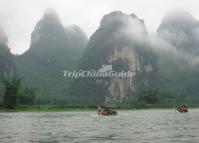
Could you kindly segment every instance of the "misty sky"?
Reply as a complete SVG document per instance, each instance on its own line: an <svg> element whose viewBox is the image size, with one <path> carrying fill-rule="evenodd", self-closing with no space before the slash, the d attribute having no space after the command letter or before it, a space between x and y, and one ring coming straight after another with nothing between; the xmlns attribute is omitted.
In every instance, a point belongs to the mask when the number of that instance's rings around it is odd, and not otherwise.
<svg viewBox="0 0 199 143"><path fill-rule="evenodd" d="M30 44L30 35L33 30L36 23L42 16L45 9L49 7L53 7L57 12L64 26L75 24L80 26L86 33L88 37L98 28L101 19L103 15L107 14L112 11L118 10L124 12L128 14L134 13L140 18L144 19L148 30L155 32L160 23L163 16L168 12L175 9L182 9L187 11L191 13L195 18L199 19L199 1L195 0L0 0L0 24L3 28L5 32L8 37L8 44L11 49L12 53L21 53L28 49Z"/></svg>

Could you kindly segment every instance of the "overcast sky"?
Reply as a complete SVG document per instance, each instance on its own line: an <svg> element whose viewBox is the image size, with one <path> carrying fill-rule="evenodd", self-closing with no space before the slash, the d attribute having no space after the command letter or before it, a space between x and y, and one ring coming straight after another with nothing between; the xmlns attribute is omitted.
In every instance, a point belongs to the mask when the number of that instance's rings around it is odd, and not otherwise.
<svg viewBox="0 0 199 143"><path fill-rule="evenodd" d="M30 35L33 30L36 23L42 16L45 9L49 7L53 7L57 12L64 26L67 26L73 24L79 25L86 33L90 37L94 31L98 28L101 18L106 14L112 11L118 10L128 14L134 13L140 18L144 19L146 25L148 30L155 32L157 28L160 23L163 16L168 12L175 9L182 9L187 11L191 13L195 18L199 19L199 1L195 0L0 0L0 24L4 29L5 32L8 37L8 44L11 49L12 53L21 53L28 49L30 45Z"/></svg>

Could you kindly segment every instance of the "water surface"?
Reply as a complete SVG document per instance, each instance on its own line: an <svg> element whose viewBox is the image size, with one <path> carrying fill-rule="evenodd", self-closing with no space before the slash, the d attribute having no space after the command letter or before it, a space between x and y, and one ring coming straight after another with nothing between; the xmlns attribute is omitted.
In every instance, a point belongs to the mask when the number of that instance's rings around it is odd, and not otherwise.
<svg viewBox="0 0 199 143"><path fill-rule="evenodd" d="M199 143L199 109L190 109L189 113L178 113L174 110L142 110L122 111L118 111L119 115L115 116L99 116L94 112L91 111L87 112L32 112L4 113L0 113L0 143L113 143L111 142L118 143Z"/></svg>

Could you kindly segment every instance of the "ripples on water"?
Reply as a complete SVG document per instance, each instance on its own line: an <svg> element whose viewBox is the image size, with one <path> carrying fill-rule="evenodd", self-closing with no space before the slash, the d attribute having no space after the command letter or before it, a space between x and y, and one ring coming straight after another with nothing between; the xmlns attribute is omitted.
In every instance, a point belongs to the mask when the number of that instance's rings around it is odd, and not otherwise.
<svg viewBox="0 0 199 143"><path fill-rule="evenodd" d="M142 110L122 111L118 111L119 116L99 116L94 112L54 112L16 113L0 113L0 143L74 143L122 143L199 143L199 109L190 109L190 113L178 113L173 110Z"/></svg>

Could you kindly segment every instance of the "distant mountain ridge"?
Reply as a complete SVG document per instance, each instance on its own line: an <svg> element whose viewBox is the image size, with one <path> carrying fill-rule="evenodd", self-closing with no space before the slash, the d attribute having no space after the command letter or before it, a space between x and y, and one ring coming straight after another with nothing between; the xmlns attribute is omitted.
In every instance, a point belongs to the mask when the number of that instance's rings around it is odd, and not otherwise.
<svg viewBox="0 0 199 143"><path fill-rule="evenodd" d="M62 102L63 97L66 93L67 87L69 83L69 79L64 79L62 70L75 70L80 58L82 53L84 50L87 43L87 37L85 33L77 26L70 26L65 28L62 24L56 12L52 9L47 9L44 14L42 18L36 25L34 30L31 35L31 42L30 49L22 55L17 58L18 69L21 77L24 79L25 83L37 89L42 99L37 99L42 101L40 102L46 102L46 98L50 97L48 102L54 101L56 102ZM55 101L54 98L57 100L61 99L59 101Z"/></svg>

